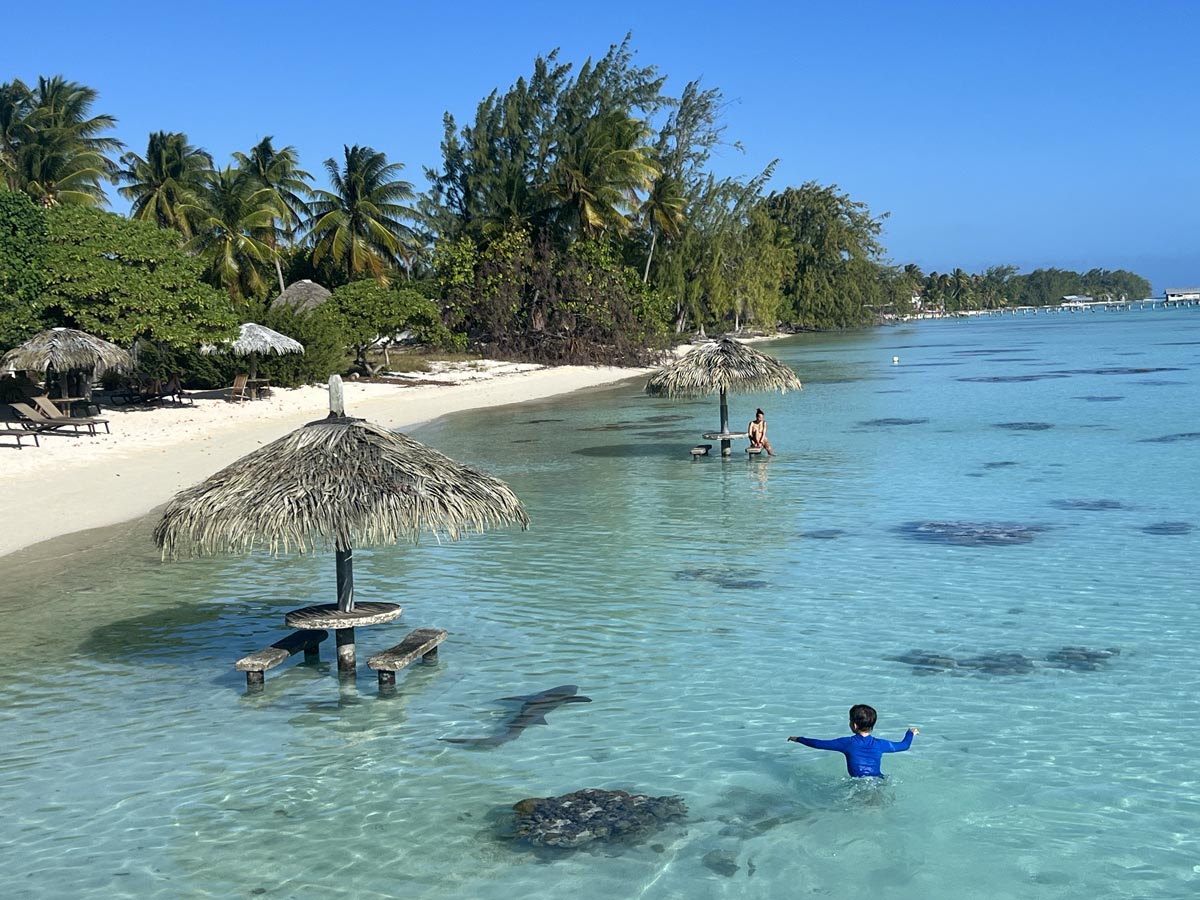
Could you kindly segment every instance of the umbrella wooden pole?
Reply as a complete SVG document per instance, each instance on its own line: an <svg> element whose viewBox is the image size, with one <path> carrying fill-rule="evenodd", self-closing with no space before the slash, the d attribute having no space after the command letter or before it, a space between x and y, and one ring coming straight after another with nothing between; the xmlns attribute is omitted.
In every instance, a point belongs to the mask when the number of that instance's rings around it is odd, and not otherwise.
<svg viewBox="0 0 1200 900"><path fill-rule="evenodd" d="M720 432L724 434L730 432L727 396L726 390L720 390ZM721 439L721 452L722 456L731 456L731 440L727 439Z"/></svg>
<svg viewBox="0 0 1200 900"><path fill-rule="evenodd" d="M339 612L349 612L354 610L353 563L353 551L351 547L344 550L336 549L338 608ZM355 631L353 627L336 629L335 639L339 673L354 673L356 664Z"/></svg>

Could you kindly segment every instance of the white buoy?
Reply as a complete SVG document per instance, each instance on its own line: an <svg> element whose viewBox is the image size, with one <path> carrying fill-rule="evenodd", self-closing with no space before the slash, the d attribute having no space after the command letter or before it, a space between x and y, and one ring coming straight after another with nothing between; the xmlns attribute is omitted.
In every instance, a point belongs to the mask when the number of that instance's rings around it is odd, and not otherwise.
<svg viewBox="0 0 1200 900"><path fill-rule="evenodd" d="M893 365L897 365L899 362L899 357L894 355L892 358L892 361Z"/></svg>

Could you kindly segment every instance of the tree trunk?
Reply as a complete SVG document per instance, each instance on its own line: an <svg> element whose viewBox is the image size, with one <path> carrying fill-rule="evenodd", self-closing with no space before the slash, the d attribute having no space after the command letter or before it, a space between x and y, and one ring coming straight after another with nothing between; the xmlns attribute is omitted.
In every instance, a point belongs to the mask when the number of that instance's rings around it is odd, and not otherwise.
<svg viewBox="0 0 1200 900"><path fill-rule="evenodd" d="M643 280L643 284L647 283L649 271L656 243L657 231L652 228L651 231L652 235L652 239L644 272Z"/></svg>

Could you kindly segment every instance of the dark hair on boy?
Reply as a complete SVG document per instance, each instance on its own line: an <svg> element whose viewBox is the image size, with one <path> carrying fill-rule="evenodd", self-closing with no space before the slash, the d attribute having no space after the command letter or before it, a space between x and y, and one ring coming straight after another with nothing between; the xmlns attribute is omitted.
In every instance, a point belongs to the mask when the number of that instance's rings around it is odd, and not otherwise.
<svg viewBox="0 0 1200 900"><path fill-rule="evenodd" d="M875 709L870 706L863 704L858 704L851 707L849 714L851 724L859 731L872 731L877 721L877 713Z"/></svg>

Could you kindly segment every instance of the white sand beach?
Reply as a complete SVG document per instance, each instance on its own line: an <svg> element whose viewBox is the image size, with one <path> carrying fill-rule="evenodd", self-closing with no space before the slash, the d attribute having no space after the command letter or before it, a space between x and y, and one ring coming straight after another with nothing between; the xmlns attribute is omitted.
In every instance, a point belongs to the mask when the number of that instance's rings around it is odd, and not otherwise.
<svg viewBox="0 0 1200 900"><path fill-rule="evenodd" d="M110 420L111 434L77 437L43 433L39 448L27 443L24 449L0 445L4 461L4 482L0 497L0 557L62 535L124 522L144 515L170 500L177 491L192 485L253 450L328 412L328 394L326 388L313 386L289 390L276 389L268 399L231 404L210 392L194 400L194 406L163 405L104 408L102 416ZM421 373L417 385L346 382L345 391L346 412L401 431L451 412L523 402L644 375L642 370L611 367L542 367L484 361Z"/></svg>

